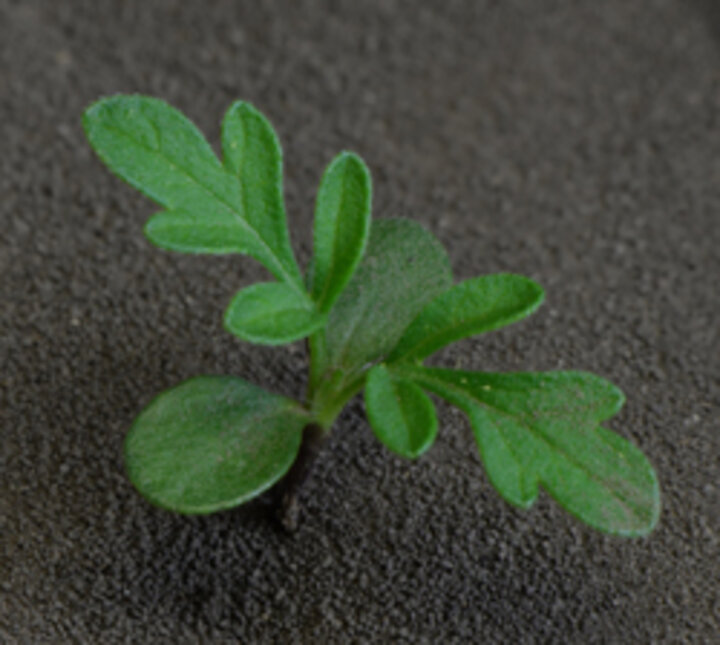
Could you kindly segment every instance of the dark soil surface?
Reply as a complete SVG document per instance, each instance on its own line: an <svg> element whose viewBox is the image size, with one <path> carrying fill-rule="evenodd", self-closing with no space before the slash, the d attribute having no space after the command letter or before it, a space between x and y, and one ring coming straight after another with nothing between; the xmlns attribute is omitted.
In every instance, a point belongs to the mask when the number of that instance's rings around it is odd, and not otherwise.
<svg viewBox="0 0 720 645"><path fill-rule="evenodd" d="M0 643L41 643L718 643L720 515L720 12L715 1L685 0L364 2L0 1L0 469ZM236 511L190 519L147 505L125 479L121 450L128 425L155 393L201 372L235 374L289 396L303 393L306 361L301 344L279 349L250 347L222 331L221 314L234 291L267 275L247 257L192 257L158 251L144 240L141 226L156 207L107 172L89 149L80 127L81 110L98 96L136 91L164 98L188 114L216 145L220 118L232 99L247 98L271 118L285 147L287 201L295 245L302 263L309 258L314 191L325 164L341 149L354 149L373 169L376 216L411 216L431 229L449 249L457 278L504 270L530 275L545 286L549 300L536 316L506 330L464 342L438 356L437 363L498 370L577 368L604 374L623 388L629 401L610 426L639 445L656 466L664 496L659 528L644 540L606 537L576 522L545 496L525 513L505 505L486 480L465 417L443 406L438 443L413 464L394 457L371 437L359 399L348 406L303 493L306 513L298 534L289 538L269 517L269 495Z"/></svg>

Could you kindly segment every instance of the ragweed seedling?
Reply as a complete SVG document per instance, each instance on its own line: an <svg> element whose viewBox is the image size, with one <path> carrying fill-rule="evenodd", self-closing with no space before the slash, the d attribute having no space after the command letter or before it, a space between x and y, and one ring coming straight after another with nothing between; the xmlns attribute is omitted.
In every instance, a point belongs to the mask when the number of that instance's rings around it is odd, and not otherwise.
<svg viewBox="0 0 720 645"><path fill-rule="evenodd" d="M320 445L348 400L363 390L368 419L376 437L394 453L412 459L424 453L436 439L438 420L430 393L445 399L467 414L489 480L508 502L524 509L534 504L540 485L569 512L600 531L627 536L647 535L659 520L659 485L650 463L633 444L600 425L619 411L625 398L618 388L598 376L573 370L538 373L483 373L426 367L423 361L451 342L500 328L536 311L545 296L540 286L526 277L510 274L488 275L453 284L449 260L439 242L416 222L398 219L371 220L371 178L360 157L344 151L332 161L321 179L315 210L314 253L306 276L299 269L290 243L282 190L282 155L276 134L267 119L247 102L234 102L222 120L222 162L192 123L165 102L141 96L115 96L95 102L84 114L84 128L94 149L111 170L164 208L146 223L145 235L160 248L189 253L250 255L265 266L275 279L241 289L230 301L223 320L227 330L246 341L272 346L308 338L310 369L306 399L300 402L269 392L233 376L198 376L158 395L136 419L125 441L125 455L130 480L151 503L186 514L210 513L240 505L282 480L287 523L292 525L297 511L296 494Z"/></svg>

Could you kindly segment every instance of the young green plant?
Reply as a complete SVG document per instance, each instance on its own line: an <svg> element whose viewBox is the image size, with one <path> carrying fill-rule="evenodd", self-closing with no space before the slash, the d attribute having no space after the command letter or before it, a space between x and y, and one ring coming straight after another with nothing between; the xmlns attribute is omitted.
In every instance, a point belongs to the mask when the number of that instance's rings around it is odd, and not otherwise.
<svg viewBox="0 0 720 645"><path fill-rule="evenodd" d="M314 253L305 276L297 264L289 239L282 187L282 153L276 134L267 119L246 101L233 103L221 126L222 162L201 134L182 114L161 100L137 95L117 95L89 106L82 121L91 145L110 169L164 208L148 220L144 234L161 249L200 254L246 254L263 264L276 280L245 287L231 299L223 320L227 331L246 341L274 346L307 338L310 358L307 398L300 402L264 390L235 376L196 376L160 394L139 414L126 438L125 453L129 477L141 494L160 507L186 514L210 513L240 505L281 481L286 524L293 526L297 515L297 493L321 445L346 403L363 390L369 424L378 440L396 454L413 460L430 448L439 428L431 393L446 400L466 413L488 478L505 500L522 509L533 505L541 485L566 510L596 529L616 535L639 536L649 533L659 519L659 481L646 457L630 442L600 425L619 411L625 398L617 387L596 375L577 371L534 373L489 373L425 367L426 358L453 342L503 327L534 313L545 297L540 286L528 278L507 273L477 277L454 284L447 255L438 241L420 225L406 219L371 220L371 177L363 161L354 153L342 152L329 165L320 182L314 220Z"/></svg>

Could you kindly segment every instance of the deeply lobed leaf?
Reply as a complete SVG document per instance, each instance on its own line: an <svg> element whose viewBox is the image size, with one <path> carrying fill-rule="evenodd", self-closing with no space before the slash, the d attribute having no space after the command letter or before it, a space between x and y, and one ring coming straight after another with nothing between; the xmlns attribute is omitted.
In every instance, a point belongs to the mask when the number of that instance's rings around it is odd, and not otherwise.
<svg viewBox="0 0 720 645"><path fill-rule="evenodd" d="M538 484L542 484L556 501L583 521L600 530L620 535L634 536L647 534L656 525L659 515L659 487L654 470L646 458L633 444L599 425L619 410L624 400L622 393L608 381L588 373L568 372L490 374L426 368L405 365L396 367L398 374L443 397L466 412L472 425L489 478L504 498L521 507L528 507L536 499Z"/></svg>
<svg viewBox="0 0 720 645"><path fill-rule="evenodd" d="M131 481L148 500L161 507L181 513L194 514L210 513L236 506L266 490L286 473L297 455L304 425L308 422L307 415L294 401L265 391L238 378L227 376L201 376L189 380L156 396L135 421L125 441L126 464Z"/></svg>
<svg viewBox="0 0 720 645"><path fill-rule="evenodd" d="M235 124L242 110L236 106L231 109L224 130L225 147L233 148L226 141L243 130L246 134L235 150L238 159L244 151L257 157L258 162L252 171L236 173L241 166L239 160L227 163L236 175L231 174L222 166L204 137L186 117L163 101L138 95L118 95L97 101L84 112L83 125L91 145L112 171L167 210L151 219L146 228L150 241L164 248L195 253L224 253L233 252L249 254L262 263L278 278L301 288L301 277L288 242L282 203L277 201L279 176L278 163L279 149L267 122L259 122L253 113L247 119L251 122L245 129Z"/></svg>

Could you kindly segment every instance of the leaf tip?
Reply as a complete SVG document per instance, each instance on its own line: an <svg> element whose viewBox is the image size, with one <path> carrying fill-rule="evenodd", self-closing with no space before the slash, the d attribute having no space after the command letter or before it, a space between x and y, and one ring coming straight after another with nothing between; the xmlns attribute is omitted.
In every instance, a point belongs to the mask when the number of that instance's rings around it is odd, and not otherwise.
<svg viewBox="0 0 720 645"><path fill-rule="evenodd" d="M112 95L114 96L103 97L89 104L82 113L81 122L82 127L88 139L93 143L93 129L102 113L106 109L116 102L119 97L124 97L124 95Z"/></svg>
<svg viewBox="0 0 720 645"><path fill-rule="evenodd" d="M228 108L225 115L230 115L236 113L243 113L258 112L247 100L238 99L233 102Z"/></svg>
<svg viewBox="0 0 720 645"><path fill-rule="evenodd" d="M250 102L242 99L238 99L232 103L226 111L223 125L227 126L227 120L233 116L237 116L241 118L254 118L260 121L264 124L269 125L269 122L266 116Z"/></svg>
<svg viewBox="0 0 720 645"><path fill-rule="evenodd" d="M370 172L368 166L359 154L350 150L343 150L332 161L328 169L337 167L343 164L351 165L357 170L361 172L366 179L370 180Z"/></svg>
<svg viewBox="0 0 720 645"><path fill-rule="evenodd" d="M165 211L153 215L143 224L143 233L147 240L153 245L161 249L168 250L173 250L162 238L158 236L158 230L165 219L163 216L165 215Z"/></svg>
<svg viewBox="0 0 720 645"><path fill-rule="evenodd" d="M539 308L544 303L546 296L545 290L543 288L538 282L525 276L521 276L524 280L528 295L531 303L528 307L528 312L533 312Z"/></svg>

